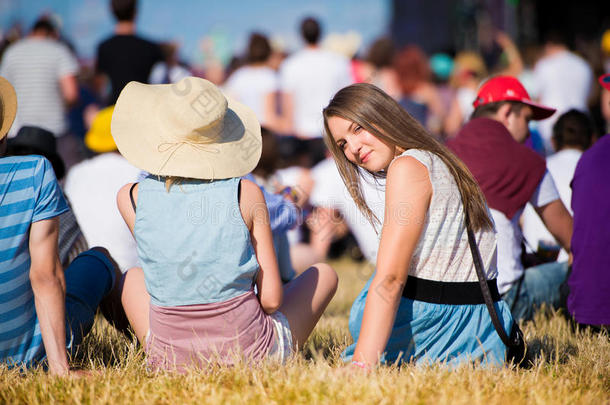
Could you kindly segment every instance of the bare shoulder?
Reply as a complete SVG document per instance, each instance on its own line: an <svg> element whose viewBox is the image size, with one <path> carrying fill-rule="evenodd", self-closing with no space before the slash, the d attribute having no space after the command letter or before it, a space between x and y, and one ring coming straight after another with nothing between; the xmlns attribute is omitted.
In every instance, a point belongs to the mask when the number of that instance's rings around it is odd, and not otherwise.
<svg viewBox="0 0 610 405"><path fill-rule="evenodd" d="M387 175L387 183L402 182L426 182L430 185L428 168L425 165L415 158L407 155L408 156L401 156L397 158L390 164Z"/></svg>
<svg viewBox="0 0 610 405"><path fill-rule="evenodd" d="M130 211L132 207L130 199L130 192L133 186L133 198L137 203L138 191L138 183L127 183L119 189L116 196L117 204L119 210L123 215L125 210Z"/></svg>
<svg viewBox="0 0 610 405"><path fill-rule="evenodd" d="M255 183L249 180L245 179L241 179L241 197L242 197L241 201L245 202L252 203L264 202L264 197L262 192L259 186Z"/></svg>
<svg viewBox="0 0 610 405"><path fill-rule="evenodd" d="M261 214L267 214L264 196L261 190L257 184L247 179L241 179L240 186L240 194L239 205L242 216L248 228L251 230L257 216ZM260 207L264 207L264 209L257 209Z"/></svg>
<svg viewBox="0 0 610 405"><path fill-rule="evenodd" d="M138 185L137 183L128 183L121 187L117 193L117 201L121 201L125 199L125 198L129 199L130 191L132 187L135 184L135 186L133 189L133 195L135 200L137 196Z"/></svg>

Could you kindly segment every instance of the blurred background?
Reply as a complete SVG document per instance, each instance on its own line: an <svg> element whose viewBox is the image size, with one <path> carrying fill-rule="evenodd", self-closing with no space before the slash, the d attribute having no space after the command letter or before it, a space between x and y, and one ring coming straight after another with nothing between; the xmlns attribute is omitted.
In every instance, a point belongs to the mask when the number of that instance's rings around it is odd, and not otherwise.
<svg viewBox="0 0 610 405"><path fill-rule="evenodd" d="M261 123L276 133L304 138L321 136L299 125L299 114L309 108L316 113L336 90L352 82L372 82L392 96L433 134L443 141L449 138L468 120L474 94L481 82L492 75L505 74L518 77L534 100L554 103L560 114L572 108L587 112L594 122L597 134L608 130L608 114L600 101L603 94L591 79L610 70L610 1L490 0L332 0L199 1L195 0L166 1L160 0L116 1L120 8L134 2L134 16L122 22L116 15L110 0L0 0L0 60L4 74L13 84L40 81L27 49L7 62L4 52L22 39L45 38L66 45L72 55L62 55L62 71L75 79L78 93L61 88L64 107L57 107L57 100L46 101L67 117L54 117L56 125L51 125L48 117L27 119L25 110L43 101L29 101L23 88L18 89L21 111L9 137L14 137L20 126L27 124L41 126L60 138L70 133L82 140L98 110L113 104L123 86L130 80L152 83L170 83L190 75L203 77L223 87L227 93L256 109ZM314 75L314 71L298 72L291 84L287 60L305 50L315 48L341 56L349 66L347 71L328 58L322 57L336 73L327 73L317 61L317 77L328 81L324 93L309 105L289 110L285 100L294 92L297 98L300 73ZM558 54L569 63L574 62L582 72L578 90L558 101L544 79L540 62ZM546 155L553 151L549 142L552 119L541 124L542 139L537 141L535 124L532 139L534 148ZM309 44L302 33L302 23L308 16L315 20L317 33L315 43ZM67 160L68 167L88 154L85 147L83 152ZM23 69L25 65L37 79L26 81ZM311 90L304 85L304 94ZM111 44L115 40L128 42Z"/></svg>
<svg viewBox="0 0 610 405"><path fill-rule="evenodd" d="M558 110L551 118L529 124L530 135L525 143L546 158L561 151L555 140L554 124L565 114L580 122L587 139L579 154L590 145L590 140L610 132L610 91L603 91L596 78L610 71L610 1L492 0L296 0L218 1L178 0L0 0L0 74L15 86L19 107L9 138L17 146L21 129L57 141L50 152L62 158L57 173L65 174L66 191L89 245L106 246L124 269L135 266L135 242L116 211L115 196L119 186L140 179L142 174L119 155L110 130L113 104L128 81L161 84L175 83L189 76L203 77L254 110L263 129L263 156L253 174L260 185L299 206L298 222L282 224L282 243L291 253L285 256L297 271L347 249L353 257L374 263L377 244L375 233L361 224L369 224L349 198L339 216L333 203L345 198L343 184L322 141L321 111L338 90L354 82L372 83L385 91L442 143L452 138L470 118L480 84L493 75L510 75L519 79L533 100ZM111 247L113 230L102 230L89 219L104 216L86 211L104 199L107 218L114 216L125 235ZM572 173L555 179L569 189ZM99 164L117 175L110 185L107 172L94 165ZM29 136L29 147L42 145ZM282 278L291 279L290 264ZM43 152L21 148L21 154Z"/></svg>

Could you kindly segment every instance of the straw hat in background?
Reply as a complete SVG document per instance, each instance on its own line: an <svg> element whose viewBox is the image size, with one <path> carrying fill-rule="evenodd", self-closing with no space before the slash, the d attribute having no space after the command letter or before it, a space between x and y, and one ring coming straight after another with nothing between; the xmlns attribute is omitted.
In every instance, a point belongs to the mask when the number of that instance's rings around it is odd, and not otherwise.
<svg viewBox="0 0 610 405"><path fill-rule="evenodd" d="M5 78L1 77L0 78L0 141L6 136L14 121L17 110L17 98L16 93L12 85Z"/></svg>

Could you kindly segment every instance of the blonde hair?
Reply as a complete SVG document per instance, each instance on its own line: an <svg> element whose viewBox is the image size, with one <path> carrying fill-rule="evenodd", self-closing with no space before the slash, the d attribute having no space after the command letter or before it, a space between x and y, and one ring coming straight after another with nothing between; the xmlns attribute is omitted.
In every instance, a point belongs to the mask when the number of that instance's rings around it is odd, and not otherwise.
<svg viewBox="0 0 610 405"><path fill-rule="evenodd" d="M355 203L374 226L381 223L364 201L361 184L360 168L347 159L343 151L333 140L328 124L329 117L340 117L358 124L377 138L401 150L416 149L428 151L435 154L445 163L456 182L466 214L473 231L493 228L486 207L485 198L473 176L463 162L432 136L392 98L374 85L363 83L359 83L344 88L337 93L323 111L325 132L324 140L334 158L341 176ZM385 172L370 173L376 178L384 178Z"/></svg>
<svg viewBox="0 0 610 405"><path fill-rule="evenodd" d="M165 187L167 192L169 192L172 185L177 184L179 184L182 180L182 178L180 177L173 176L169 176L165 178Z"/></svg>

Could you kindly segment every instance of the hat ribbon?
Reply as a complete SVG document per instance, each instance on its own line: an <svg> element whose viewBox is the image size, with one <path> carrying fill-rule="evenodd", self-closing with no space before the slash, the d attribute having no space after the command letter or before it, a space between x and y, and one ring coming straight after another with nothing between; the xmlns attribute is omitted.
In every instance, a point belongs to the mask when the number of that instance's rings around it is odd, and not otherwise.
<svg viewBox="0 0 610 405"><path fill-rule="evenodd" d="M167 157L159 168L158 172L161 172L165 166L173 156L182 146L187 145L203 152L216 154L220 153L218 148L211 146L213 145L199 143L187 140L176 142L165 142L158 145L157 149L160 153L164 153L170 151L169 155ZM204 160L206 164L210 165L208 161ZM213 167L210 166L210 168L213 173Z"/></svg>

